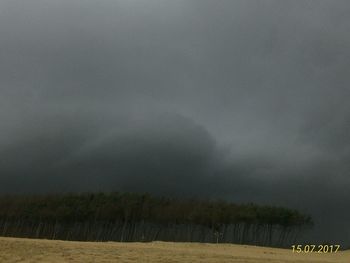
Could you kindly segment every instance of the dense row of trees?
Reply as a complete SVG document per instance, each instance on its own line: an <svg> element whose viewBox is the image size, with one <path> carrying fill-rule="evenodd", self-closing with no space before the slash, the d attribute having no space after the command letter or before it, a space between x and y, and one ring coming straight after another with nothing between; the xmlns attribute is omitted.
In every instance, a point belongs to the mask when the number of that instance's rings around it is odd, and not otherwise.
<svg viewBox="0 0 350 263"><path fill-rule="evenodd" d="M312 225L311 218L301 214L297 211L280 207L260 206L253 204L237 204L219 201L183 200L179 199L154 197L147 194L113 193L86 193L82 194L71 194L32 196L0 196L0 235L5 236L28 237L69 240L100 241L154 241L152 240L203 242L225 242L264 245L285 246L294 242L299 232L304 228Z"/></svg>

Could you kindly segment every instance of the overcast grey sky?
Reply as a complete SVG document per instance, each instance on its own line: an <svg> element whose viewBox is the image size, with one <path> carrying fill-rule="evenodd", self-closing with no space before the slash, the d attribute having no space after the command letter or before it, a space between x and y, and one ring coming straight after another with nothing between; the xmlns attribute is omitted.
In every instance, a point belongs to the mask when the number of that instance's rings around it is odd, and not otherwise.
<svg viewBox="0 0 350 263"><path fill-rule="evenodd" d="M313 215L318 227L313 235L321 241L332 240L350 243L350 213L347 208L350 202L350 86L350 3L346 1L276 1L142 0L98 1L0 0L0 192L35 192L105 190L138 191L202 197L224 198L239 202L254 202L294 207Z"/></svg>

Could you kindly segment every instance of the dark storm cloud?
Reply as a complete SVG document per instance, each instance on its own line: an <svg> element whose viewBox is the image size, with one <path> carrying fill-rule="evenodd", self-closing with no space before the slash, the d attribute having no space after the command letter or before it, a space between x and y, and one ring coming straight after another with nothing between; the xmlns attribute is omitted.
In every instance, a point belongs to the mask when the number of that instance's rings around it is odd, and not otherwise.
<svg viewBox="0 0 350 263"><path fill-rule="evenodd" d="M334 239L345 240L350 235L342 230L350 216L344 206L350 202L349 190L350 128L349 85L350 5L345 1L304 1L154 1L18 1L0 1L0 188L2 192L26 192L104 190L132 190L193 196L220 197L245 202L251 201L295 207L319 217L319 239Z"/></svg>

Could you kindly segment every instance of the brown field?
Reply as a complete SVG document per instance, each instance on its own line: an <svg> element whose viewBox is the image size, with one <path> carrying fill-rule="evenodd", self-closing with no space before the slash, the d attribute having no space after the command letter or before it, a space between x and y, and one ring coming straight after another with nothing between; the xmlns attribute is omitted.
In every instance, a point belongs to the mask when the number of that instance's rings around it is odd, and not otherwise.
<svg viewBox="0 0 350 263"><path fill-rule="evenodd" d="M222 244L178 243L163 242L141 243L129 243L107 242L103 243L87 242L56 241L31 239L9 238L0 237L0 263L13 262L53 262L81 262L85 263L92 262L123 262L128 263L139 262L160 263L158 262L171 263L177 262L186 263L214 263L239 262L243 263L268 262L303 262L307 263L318 262L350 263L350 251L341 252L330 254L297 254L287 249L280 249L240 245Z"/></svg>

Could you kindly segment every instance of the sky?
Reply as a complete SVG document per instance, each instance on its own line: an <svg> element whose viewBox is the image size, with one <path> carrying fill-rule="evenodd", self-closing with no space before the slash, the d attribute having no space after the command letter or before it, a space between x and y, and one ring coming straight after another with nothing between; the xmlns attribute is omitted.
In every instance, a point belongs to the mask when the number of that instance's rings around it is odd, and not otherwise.
<svg viewBox="0 0 350 263"><path fill-rule="evenodd" d="M162 0L120 0L116 1L66 0L57 1L43 0L0 0L0 193L38 193L88 191L132 191L201 198L220 198L236 202L252 202L290 207L312 215L316 224L309 238L319 241L350 243L350 135L350 48L350 3L346 1L300 1Z"/></svg>

